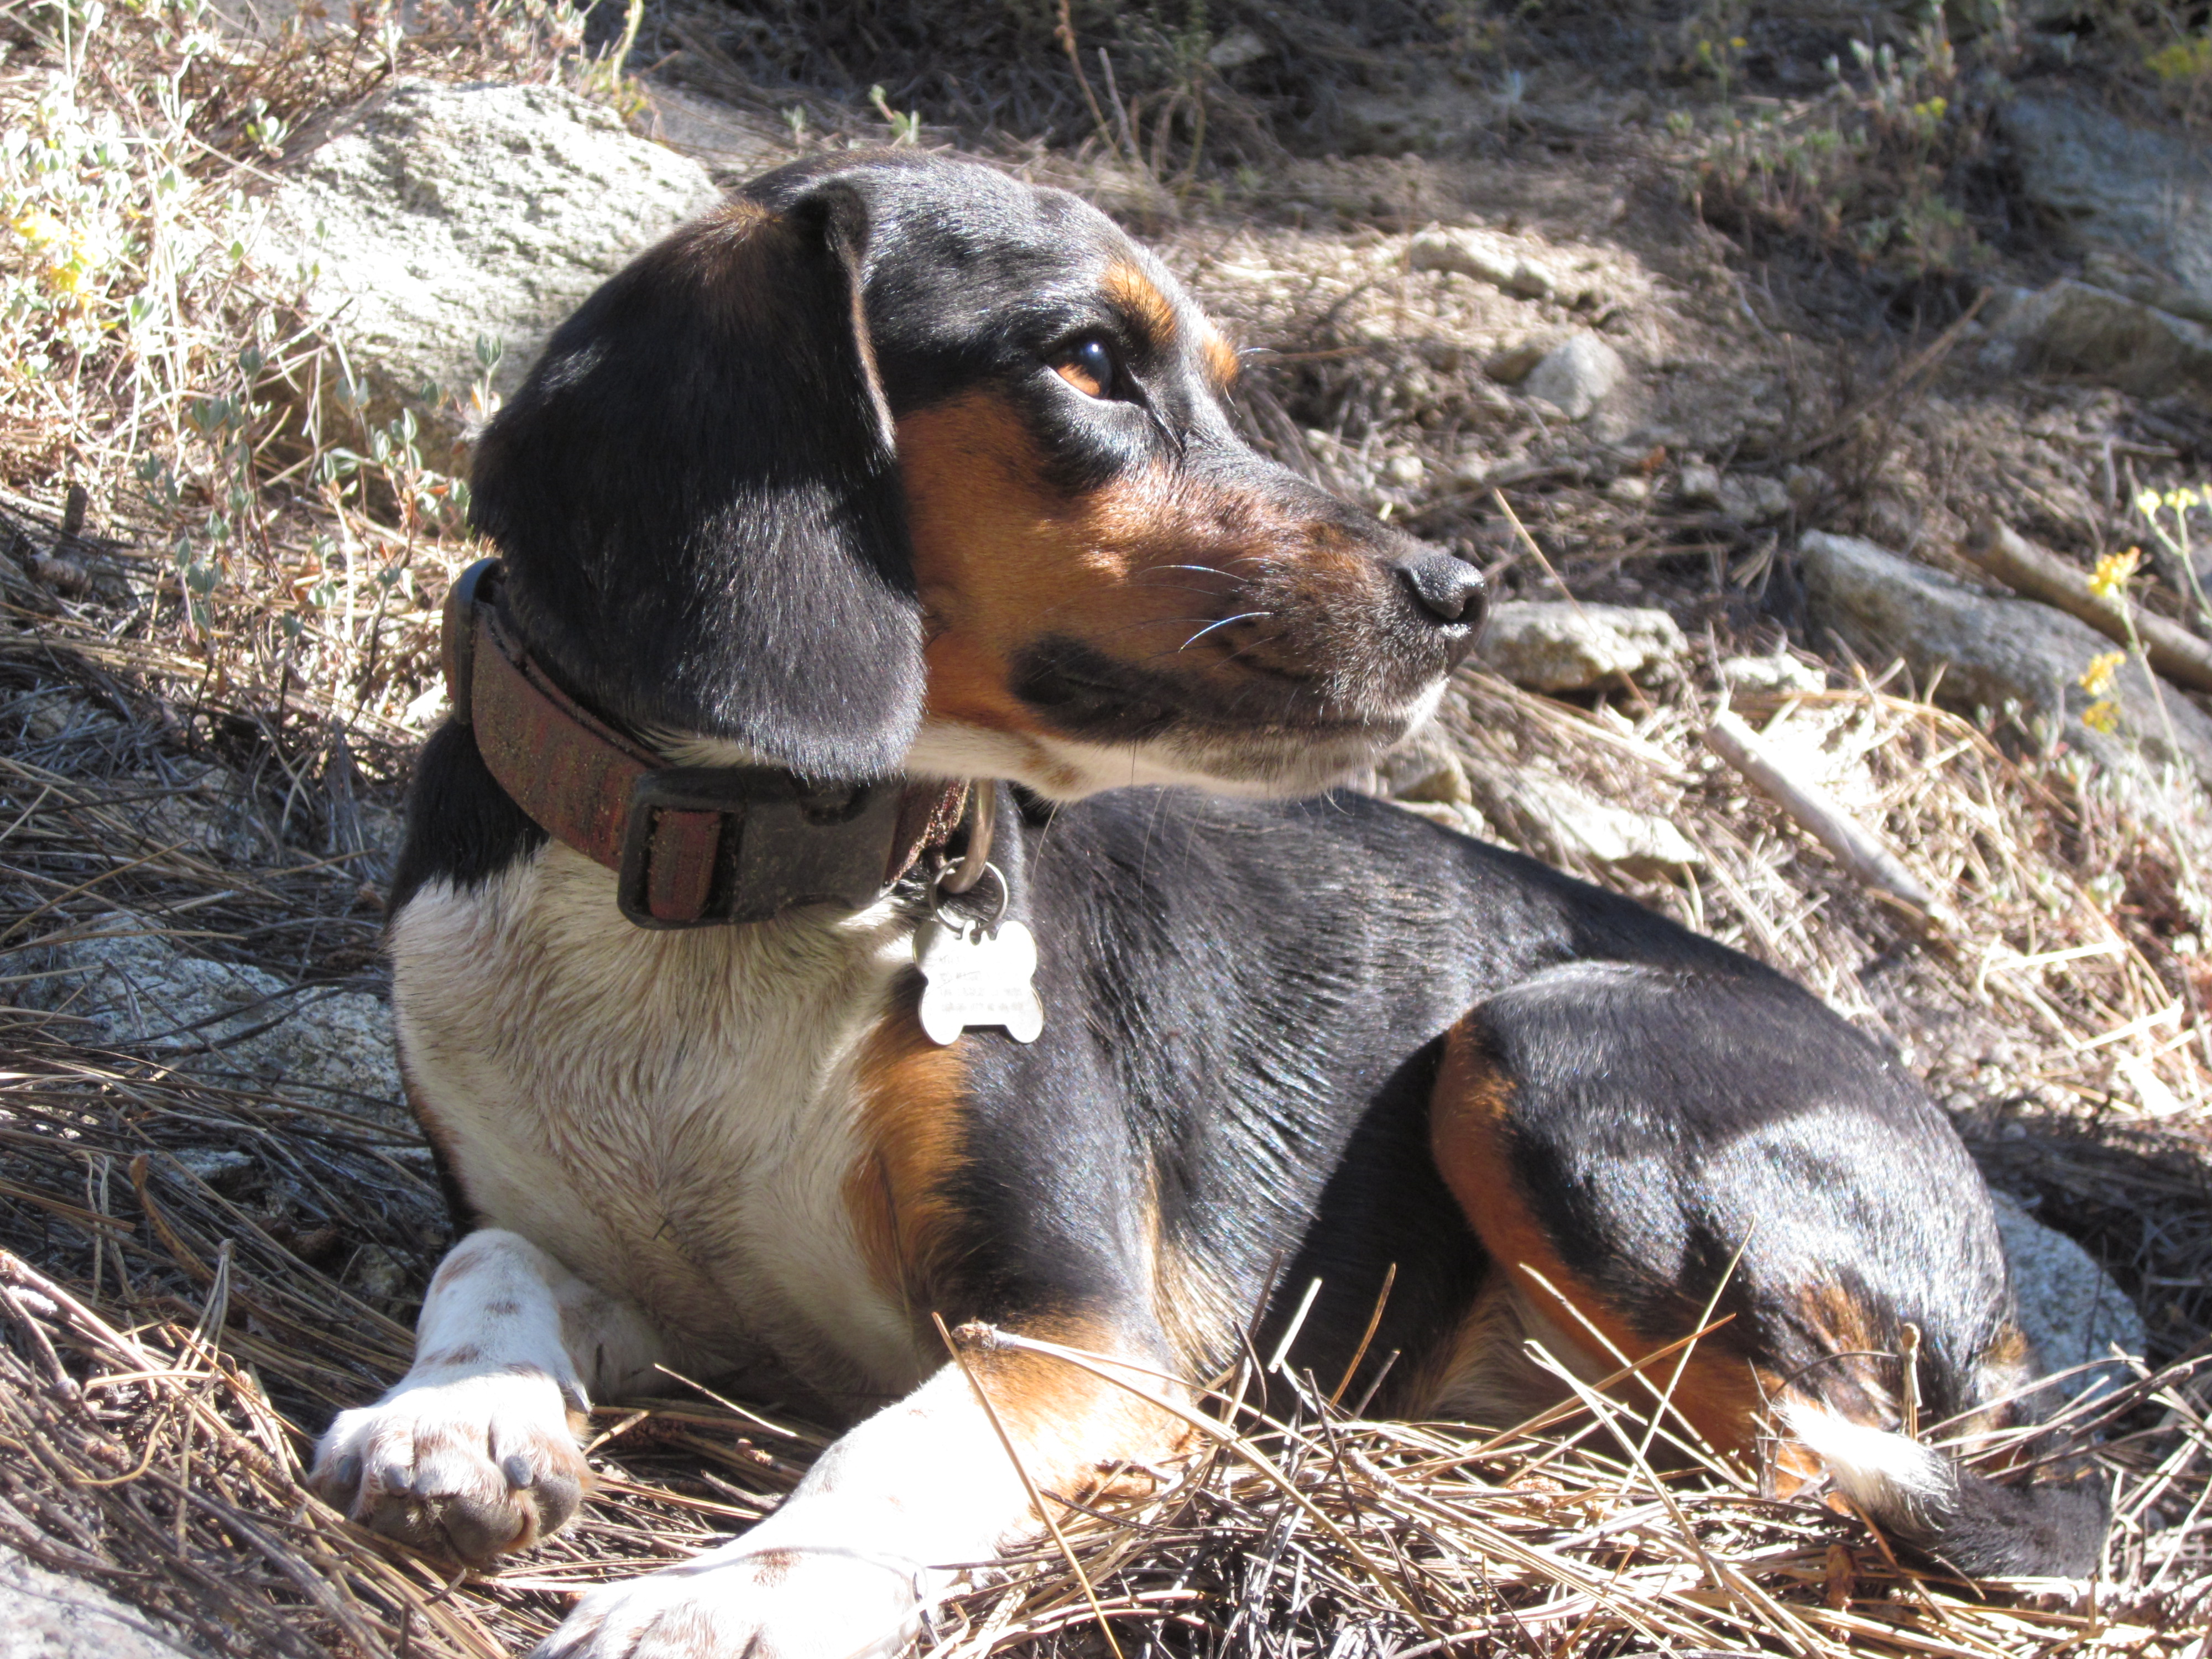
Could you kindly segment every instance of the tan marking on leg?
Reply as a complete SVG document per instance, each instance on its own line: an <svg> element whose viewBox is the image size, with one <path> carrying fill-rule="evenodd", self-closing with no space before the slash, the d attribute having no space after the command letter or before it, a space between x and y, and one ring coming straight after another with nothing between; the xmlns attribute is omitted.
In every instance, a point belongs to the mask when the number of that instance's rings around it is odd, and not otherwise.
<svg viewBox="0 0 2212 1659"><path fill-rule="evenodd" d="M1597 1289L1572 1271L1514 1182L1510 1129L1512 1083L1490 1061L1464 1022L1451 1033L1432 1100L1432 1144L1439 1170L1494 1262L1510 1278L1528 1308L1541 1315L1577 1352L1555 1357L1601 1376L1620 1367L1607 1345L1634 1363L1689 1332L1650 1336L1633 1328ZM1751 1366L1723 1341L1708 1336L1694 1348L1675 1382L1676 1358L1659 1360L1646 1373L1662 1390L1673 1380L1672 1405L1717 1449L1750 1449L1763 1404ZM1615 1387L1616 1395L1636 1409L1648 1409L1651 1394L1632 1378Z"/></svg>
<svg viewBox="0 0 2212 1659"><path fill-rule="evenodd" d="M988 1350L972 1346L963 1351L969 1373L988 1401L1030 1480L1047 1497L1080 1502L1097 1495L1116 1474L1133 1465L1155 1464L1181 1454L1193 1431L1185 1422L1122 1386L1056 1357L1011 1348ZM1109 1328L1087 1322L1054 1322L1025 1326L1022 1334L1098 1356L1096 1362L1110 1370L1113 1356L1126 1350ZM1182 1392L1145 1371L1130 1371L1126 1379L1133 1388L1160 1397L1182 1399Z"/></svg>
<svg viewBox="0 0 2212 1659"><path fill-rule="evenodd" d="M885 1297L908 1309L924 1324L959 1215L948 1190L964 1160L959 1114L965 1083L965 1061L959 1043L942 1047L927 1039L910 1006L902 1006L879 1023L864 1046L858 1063L860 1151L843 1181L843 1193L871 1277Z"/></svg>

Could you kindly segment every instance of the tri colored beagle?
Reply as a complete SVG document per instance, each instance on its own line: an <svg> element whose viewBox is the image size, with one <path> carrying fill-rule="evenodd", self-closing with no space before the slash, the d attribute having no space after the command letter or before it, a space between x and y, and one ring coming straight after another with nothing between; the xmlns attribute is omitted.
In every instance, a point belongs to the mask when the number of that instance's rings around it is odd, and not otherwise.
<svg viewBox="0 0 2212 1659"><path fill-rule="evenodd" d="M404 1074L467 1233L434 1276L408 1376L329 1429L314 1476L330 1500L373 1528L476 1562L529 1544L572 1514L589 1480L571 1425L589 1396L732 1372L853 1424L770 1519L695 1562L586 1594L544 1654L846 1659L900 1647L952 1567L987 1560L1040 1525L1024 1474L1052 1503L1182 1444L1170 1384L1232 1365L1254 1317L1266 1353L1309 1297L1289 1363L1397 1410L1510 1425L1557 1396L1527 1342L1595 1379L1720 1321L1694 1347L1673 1397L1697 1431L1786 1494L1831 1481L1899 1540L1972 1573L2091 1571L2106 1516L2085 1486L1988 1483L1899 1431L1909 1333L1925 1418L1996 1425L2024 1364L1986 1189L1948 1123L1889 1057L1794 984L1626 901L1357 795L1318 793L1420 726L1479 629L1482 586L1472 568L1323 494L1243 442L1224 406L1237 356L1154 260L1075 198L947 159L842 155L780 170L637 259L560 329L477 452L476 515L502 562L455 590L447 641L458 712L421 756L389 933ZM934 1318L1109 1355L1126 1375L984 1335L953 1365Z"/></svg>

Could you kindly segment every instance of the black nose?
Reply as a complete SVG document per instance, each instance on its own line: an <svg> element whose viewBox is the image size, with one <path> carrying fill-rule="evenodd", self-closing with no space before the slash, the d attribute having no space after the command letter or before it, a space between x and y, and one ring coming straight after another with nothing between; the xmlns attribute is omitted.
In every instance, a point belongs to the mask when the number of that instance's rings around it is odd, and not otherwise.
<svg viewBox="0 0 2212 1659"><path fill-rule="evenodd" d="M1421 610L1438 623L1472 626L1481 622L1485 606L1485 584L1480 573L1469 563L1441 550L1425 549L1400 561L1395 568Z"/></svg>

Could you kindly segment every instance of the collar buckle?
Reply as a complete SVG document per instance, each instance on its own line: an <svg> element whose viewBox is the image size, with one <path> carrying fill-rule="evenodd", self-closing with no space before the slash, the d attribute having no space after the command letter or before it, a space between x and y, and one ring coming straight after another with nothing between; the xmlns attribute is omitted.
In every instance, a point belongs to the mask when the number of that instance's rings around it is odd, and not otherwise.
<svg viewBox="0 0 2212 1659"><path fill-rule="evenodd" d="M811 784L774 769L672 768L646 772L632 786L617 876L617 903L625 918L641 927L659 930L767 921L793 904L822 903L856 911L875 902L885 887L884 850L897 828L904 787L902 782Z"/></svg>

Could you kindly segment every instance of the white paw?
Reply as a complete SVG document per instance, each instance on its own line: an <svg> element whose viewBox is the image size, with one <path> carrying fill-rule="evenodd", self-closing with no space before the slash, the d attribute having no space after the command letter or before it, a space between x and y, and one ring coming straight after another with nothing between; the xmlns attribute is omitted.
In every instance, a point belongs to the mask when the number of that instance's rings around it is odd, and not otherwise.
<svg viewBox="0 0 2212 1659"><path fill-rule="evenodd" d="M906 1648L918 1627L921 1590L915 1569L856 1554L809 1548L731 1558L719 1551L693 1563L593 1589L582 1597L562 1625L534 1653L532 1659L883 1659Z"/></svg>
<svg viewBox="0 0 2212 1659"><path fill-rule="evenodd" d="M319 1445L308 1484L326 1501L361 1524L423 1550L474 1564L529 1546L566 1522L577 1508L589 1478L558 1383L536 1367L512 1366L474 1373L406 1380L375 1406L348 1411L337 1417Z"/></svg>

